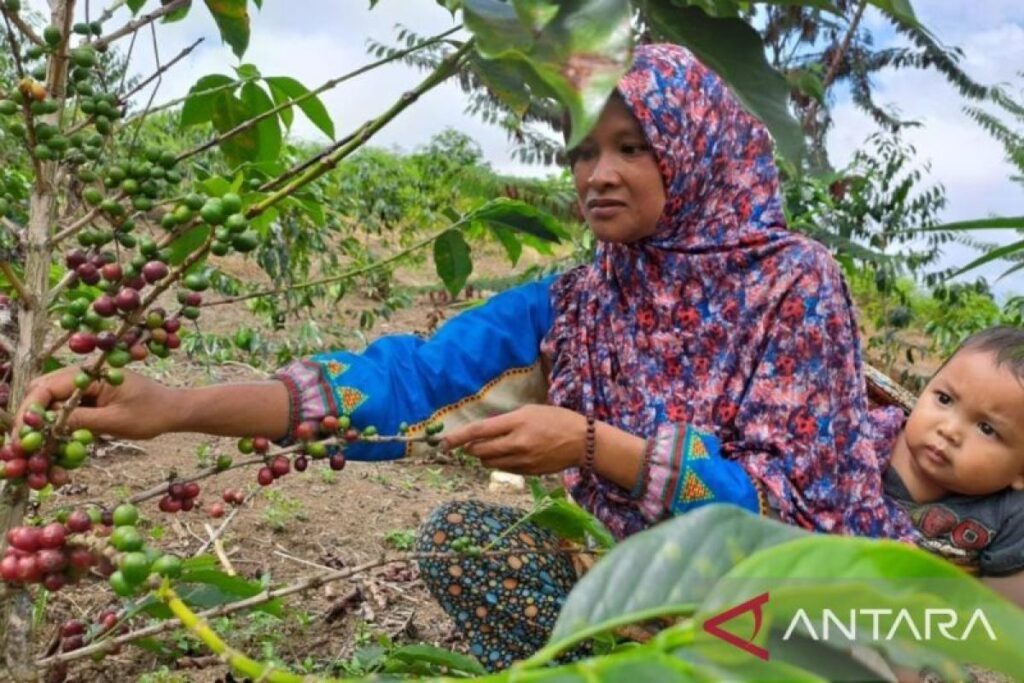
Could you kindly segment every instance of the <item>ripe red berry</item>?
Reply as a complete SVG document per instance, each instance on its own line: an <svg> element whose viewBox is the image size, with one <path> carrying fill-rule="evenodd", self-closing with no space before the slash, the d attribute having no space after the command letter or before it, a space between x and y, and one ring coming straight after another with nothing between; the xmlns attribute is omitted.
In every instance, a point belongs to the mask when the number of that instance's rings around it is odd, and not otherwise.
<svg viewBox="0 0 1024 683"><path fill-rule="evenodd" d="M308 458L304 456L299 456L295 458L293 465L296 471L303 472L307 469L308 465Z"/></svg>
<svg viewBox="0 0 1024 683"><path fill-rule="evenodd" d="M158 509L167 513L178 513L181 509L181 501L170 496L163 496L158 503Z"/></svg>
<svg viewBox="0 0 1024 683"><path fill-rule="evenodd" d="M62 637L69 637L82 634L85 632L85 624L78 620L72 619L63 624L60 632Z"/></svg>
<svg viewBox="0 0 1024 683"><path fill-rule="evenodd" d="M288 458L282 455L275 456L270 464L270 468L275 478L281 477L287 475L290 471L290 462Z"/></svg>
<svg viewBox="0 0 1024 683"><path fill-rule="evenodd" d="M33 490L42 490L50 483L46 473L40 473L30 472L26 478L26 483L29 488Z"/></svg>
<svg viewBox="0 0 1024 683"><path fill-rule="evenodd" d="M55 572L53 573L47 573L42 579L43 586L50 592L57 592L67 584L67 579L64 574ZM77 640L81 640L81 636L76 636Z"/></svg>
<svg viewBox="0 0 1024 683"><path fill-rule="evenodd" d="M359 431L353 428L350 428L345 431L344 435L344 439L348 442L353 442L358 440L360 436Z"/></svg>
<svg viewBox="0 0 1024 683"><path fill-rule="evenodd" d="M17 570L16 574L17 580L28 583L36 582L41 579L42 573L40 569L35 555L28 555L18 558L17 564Z"/></svg>
<svg viewBox="0 0 1024 683"><path fill-rule="evenodd" d="M77 269L77 267L87 262L89 257L81 250L76 249L67 253L65 257L65 263L69 269Z"/></svg>
<svg viewBox="0 0 1024 683"><path fill-rule="evenodd" d="M196 500L192 498L182 498L179 502L181 511L186 512L190 511L194 508Z"/></svg>
<svg viewBox="0 0 1024 683"><path fill-rule="evenodd" d="M48 457L42 453L37 453L28 458L27 463L29 472L34 473L46 473L50 465Z"/></svg>
<svg viewBox="0 0 1024 683"><path fill-rule="evenodd" d="M47 473L48 478L50 483L55 489L59 489L70 482L70 476L68 472L65 468L58 466L51 466Z"/></svg>
<svg viewBox="0 0 1024 683"><path fill-rule="evenodd" d="M164 321L163 326L165 331L171 334L175 333L179 330L181 326L181 322L180 318L174 317L176 318L171 318Z"/></svg>
<svg viewBox="0 0 1024 683"><path fill-rule="evenodd" d="M257 453L266 453L269 449L270 444L268 439L266 437L258 436L253 438L252 442L253 446L253 450Z"/></svg>
<svg viewBox="0 0 1024 683"><path fill-rule="evenodd" d="M176 499L180 499L185 497L185 491L184 484L177 482L170 485L168 492L171 497Z"/></svg>
<svg viewBox="0 0 1024 683"><path fill-rule="evenodd" d="M69 637L62 638L60 647L62 652L68 652L82 648L84 645L84 639L82 634L76 634Z"/></svg>
<svg viewBox="0 0 1024 683"><path fill-rule="evenodd" d="M53 573L61 571L67 566L68 560L65 554L60 550L47 548L41 550L36 553L36 560L40 569L44 574Z"/></svg>
<svg viewBox="0 0 1024 683"><path fill-rule="evenodd" d="M9 480L16 479L23 477L27 470L27 460L23 458L19 458L6 462L4 465L4 477Z"/></svg>
<svg viewBox="0 0 1024 683"><path fill-rule="evenodd" d="M332 434L338 431L339 427L339 421L337 417L332 415L328 415L321 420L320 427L321 431L328 434Z"/></svg>
<svg viewBox="0 0 1024 683"><path fill-rule="evenodd" d="M87 569L94 564L95 559L91 550L82 546L73 546L68 552L68 562L71 567L77 569Z"/></svg>
<svg viewBox="0 0 1024 683"><path fill-rule="evenodd" d="M181 341L177 334L169 333L164 343L167 348L173 350L179 348L181 345Z"/></svg>
<svg viewBox="0 0 1024 683"><path fill-rule="evenodd" d="M337 453L329 457L329 465L331 469L336 471L340 471L344 469L346 463L345 456L341 453Z"/></svg>
<svg viewBox="0 0 1024 683"><path fill-rule="evenodd" d="M38 542L41 549L55 549L60 548L66 543L66 531L62 523L54 522L43 527L39 533L39 538Z"/></svg>
<svg viewBox="0 0 1024 683"><path fill-rule="evenodd" d="M117 614L112 611L106 611L100 615L98 622L104 632L111 630L117 625L118 619Z"/></svg>
<svg viewBox="0 0 1024 683"><path fill-rule="evenodd" d="M22 415L22 420L25 425L33 429L38 430L42 428L44 424L43 417L39 414L31 411L27 411Z"/></svg>
<svg viewBox="0 0 1024 683"><path fill-rule="evenodd" d="M128 349L133 360L138 361L144 360L148 355L148 350L143 344L135 343Z"/></svg>
<svg viewBox="0 0 1024 683"><path fill-rule="evenodd" d="M91 519L85 511L77 509L70 513L66 523L68 530L74 533L83 533L88 531L92 525Z"/></svg>
<svg viewBox="0 0 1024 683"><path fill-rule="evenodd" d="M0 578L6 581L16 581L18 574L18 558L10 553L4 557L0 562Z"/></svg>
<svg viewBox="0 0 1024 683"><path fill-rule="evenodd" d="M267 486L273 483L275 477L273 471L268 467L263 467L258 471L257 480L260 486Z"/></svg>
<svg viewBox="0 0 1024 683"><path fill-rule="evenodd" d="M209 505L208 510L209 515L214 518L218 518L222 517L225 513L225 509L223 503L219 502L215 502Z"/></svg>
<svg viewBox="0 0 1024 683"><path fill-rule="evenodd" d="M96 345L101 351L108 352L113 351L117 345L117 336L113 333L108 331L98 334L96 340Z"/></svg>
<svg viewBox="0 0 1024 683"><path fill-rule="evenodd" d="M315 436L315 431L312 423L304 422L298 425L295 430L295 439L303 441L311 441Z"/></svg>
<svg viewBox="0 0 1024 683"><path fill-rule="evenodd" d="M195 498L199 495L200 491L200 485L196 482L188 482L183 485L183 489L182 493L185 498Z"/></svg>
<svg viewBox="0 0 1024 683"><path fill-rule="evenodd" d="M150 284L155 283L167 276L168 272L168 267L164 263L154 260L146 263L142 269L142 274L145 280Z"/></svg>
<svg viewBox="0 0 1024 683"><path fill-rule="evenodd" d="M68 345L73 352L84 355L90 353L95 349L96 343L96 339L95 335L85 332L75 332L69 339Z"/></svg>
<svg viewBox="0 0 1024 683"><path fill-rule="evenodd" d="M105 263L100 269L102 277L109 282L117 282L123 277L123 271L121 265L117 263Z"/></svg>
<svg viewBox="0 0 1024 683"><path fill-rule="evenodd" d="M138 291L129 287L125 287L115 296L114 300L117 308L127 312L137 309L141 303L141 299Z"/></svg>
<svg viewBox="0 0 1024 683"><path fill-rule="evenodd" d="M87 285L94 285L98 284L101 278L99 271L94 264L86 262L76 267L75 271L79 278Z"/></svg>

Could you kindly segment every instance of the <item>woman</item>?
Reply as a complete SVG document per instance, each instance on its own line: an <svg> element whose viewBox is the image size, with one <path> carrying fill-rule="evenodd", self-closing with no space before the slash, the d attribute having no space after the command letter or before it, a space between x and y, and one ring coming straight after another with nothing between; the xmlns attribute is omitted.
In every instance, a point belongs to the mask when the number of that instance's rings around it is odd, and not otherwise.
<svg viewBox="0 0 1024 683"><path fill-rule="evenodd" d="M824 248L785 229L770 136L737 102L720 79L677 45L642 46L594 129L570 155L582 212L600 242L594 262L555 278L516 288L449 322L428 342L404 335L377 340L363 354L331 353L293 364L270 382L174 391L133 375L120 387L102 387L90 407L75 411L73 425L140 439L171 430L233 435L261 433L280 438L328 413L349 415L353 424L391 432L405 419L414 433L438 418L446 423L446 448L461 447L489 467L530 474L562 472L573 496L621 538L706 502L728 502L821 532L909 538L910 523L899 507L884 500L872 446L855 434L868 412L854 317L842 276ZM472 652L490 668L502 668L542 644L576 575L563 555L524 555L511 558L422 563L423 575L432 591L470 639ZM444 550L459 536L485 546L521 516L513 510L463 501L433 512L420 537L420 550ZM47 403L71 394L71 371L38 379L26 400ZM555 543L544 531L525 524L501 539L496 548ZM352 446L350 459L401 458L402 446Z"/></svg>

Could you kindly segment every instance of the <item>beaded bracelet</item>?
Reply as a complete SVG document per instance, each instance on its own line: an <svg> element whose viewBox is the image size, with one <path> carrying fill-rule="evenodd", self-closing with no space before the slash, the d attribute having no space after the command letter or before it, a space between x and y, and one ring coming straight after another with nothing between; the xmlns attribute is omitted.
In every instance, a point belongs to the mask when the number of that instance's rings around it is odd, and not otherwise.
<svg viewBox="0 0 1024 683"><path fill-rule="evenodd" d="M586 423L585 450L582 468L583 472L592 472L594 468L596 445L596 427L594 418L591 416L586 416Z"/></svg>
<svg viewBox="0 0 1024 683"><path fill-rule="evenodd" d="M648 482L650 473L650 463L652 458L652 454L656 444L656 440L653 436L645 440L645 447L636 482L630 493L630 498L634 500L639 500L643 498L648 486Z"/></svg>

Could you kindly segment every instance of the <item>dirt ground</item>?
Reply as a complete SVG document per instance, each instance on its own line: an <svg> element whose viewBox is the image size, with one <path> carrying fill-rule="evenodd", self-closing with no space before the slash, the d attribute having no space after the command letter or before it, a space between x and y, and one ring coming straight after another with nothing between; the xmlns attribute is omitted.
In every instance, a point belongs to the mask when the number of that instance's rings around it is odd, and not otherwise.
<svg viewBox="0 0 1024 683"><path fill-rule="evenodd" d="M343 472L331 472L324 461L313 462L305 473L293 472L265 489L256 485L254 468L233 469L201 482L200 504L192 512L170 515L158 511L155 499L142 504L140 529L149 544L184 557L192 556L226 518L213 519L202 509L228 488L241 488L253 493L220 537L227 564L237 575L252 579L266 578L276 587L326 570L351 567L408 549L417 526L433 507L448 500L474 498L512 505L529 506L528 492L488 492L488 472L476 465L451 462L438 454L437 458L386 463L349 463ZM396 643L424 642L462 650L464 643L453 625L427 593L414 564L387 566L354 578L285 598L284 620L233 615L231 625L215 621L214 626L230 644L262 661L276 659L297 669L302 662L321 671L333 661L350 660L358 649L374 645L382 635ZM177 433L142 442L113 442L103 446L87 466L73 473L73 482L44 503L41 512L100 500L108 504L161 482L174 470L184 476L223 453L239 457L234 439ZM87 658L68 665L67 681L228 681L227 668L196 641L179 636L157 638L176 654L162 656L131 646L97 664ZM120 603L103 580L95 579L52 594L37 641L39 651L53 650L59 625L68 618L88 619ZM141 372L173 386L199 386L215 382L262 379L267 375L240 362L213 365L178 354L170 361L148 362ZM377 324L368 338L395 332L424 332L431 327L431 316L444 309L426 293L415 297L414 305ZM205 331L221 334L258 323L242 304L209 309L200 320ZM344 308L325 316L350 323L370 301L345 299ZM493 253L476 261L476 271L509 272ZM242 277L260 273L251 263L226 263ZM419 285L422 276L397 274L398 284ZM137 618L134 627L144 626L145 618Z"/></svg>

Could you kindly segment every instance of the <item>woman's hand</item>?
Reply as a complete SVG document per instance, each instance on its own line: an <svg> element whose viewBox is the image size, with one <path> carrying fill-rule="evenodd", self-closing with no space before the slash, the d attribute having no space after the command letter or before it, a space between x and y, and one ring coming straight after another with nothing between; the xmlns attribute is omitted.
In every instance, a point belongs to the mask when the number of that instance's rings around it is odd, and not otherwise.
<svg viewBox="0 0 1024 683"><path fill-rule="evenodd" d="M81 405L71 412L68 423L70 429L82 428L119 438L148 439L172 430L173 417L181 411L182 406L176 405L176 391L132 372L124 372L124 381L119 387L94 381L84 393ZM40 404L48 408L69 398L75 390L73 379L81 371L75 367L69 367L39 377L32 381L16 416L15 434L20 427L24 411L32 404Z"/></svg>
<svg viewBox="0 0 1024 683"><path fill-rule="evenodd" d="M441 447L447 450L460 447L467 453L480 459L485 467L525 475L537 475L554 473L579 465L585 451L586 420L582 415L564 408L541 405L528 405L507 413L475 422L455 430L443 438Z"/></svg>

